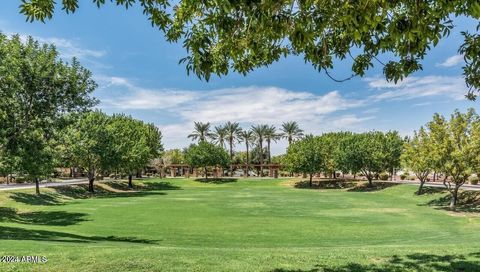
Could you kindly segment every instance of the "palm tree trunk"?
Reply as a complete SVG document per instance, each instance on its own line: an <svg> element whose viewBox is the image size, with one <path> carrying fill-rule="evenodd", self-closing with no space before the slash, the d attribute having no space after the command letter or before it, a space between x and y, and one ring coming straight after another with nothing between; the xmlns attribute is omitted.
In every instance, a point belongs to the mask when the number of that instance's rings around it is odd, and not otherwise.
<svg viewBox="0 0 480 272"><path fill-rule="evenodd" d="M271 158L270 147L271 142L268 138L267 143L267 147L268 151L267 149L268 155L268 164L272 163L271 162Z"/></svg>
<svg viewBox="0 0 480 272"><path fill-rule="evenodd" d="M260 146L260 177L263 177L263 142L262 140L259 142Z"/></svg>
<svg viewBox="0 0 480 272"><path fill-rule="evenodd" d="M248 141L246 141L246 163L247 165L246 170L245 177L248 177L249 173L249 148Z"/></svg>
<svg viewBox="0 0 480 272"><path fill-rule="evenodd" d="M230 176L233 177L233 168L232 164L233 158L233 140L231 137L229 141L230 149Z"/></svg>

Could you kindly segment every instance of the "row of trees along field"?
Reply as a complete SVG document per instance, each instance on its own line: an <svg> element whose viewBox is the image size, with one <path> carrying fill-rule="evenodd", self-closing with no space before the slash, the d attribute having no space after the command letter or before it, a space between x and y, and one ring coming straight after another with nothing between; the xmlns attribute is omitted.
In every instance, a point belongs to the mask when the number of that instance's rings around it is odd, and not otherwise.
<svg viewBox="0 0 480 272"><path fill-rule="evenodd" d="M91 95L97 86L91 77L91 73L80 65L75 58L69 64L61 60L54 46L39 43L30 37L23 42L18 35L9 38L0 33L0 172L7 180L13 176L26 178L36 182L36 192L39 193L39 179L51 176L56 167L78 167L87 170L90 183L90 191L93 192L93 184L96 174L115 171L129 175L131 184L131 176L133 172L147 164L151 158L158 156L162 149L160 132L153 124L147 124L124 115L109 116L98 111L91 112L92 107L98 103Z"/></svg>
<svg viewBox="0 0 480 272"><path fill-rule="evenodd" d="M402 158L403 164L405 168L415 173L420 182L418 193L421 194L423 186L429 175L433 173L433 180L441 173L443 176L443 183L451 194L450 208L454 208L457 201L458 190L473 174L477 174L476 180L480 171L480 117L472 108L465 113L455 111L448 120L444 117L438 114L434 115L432 120L415 132L412 138L406 143Z"/></svg>
<svg viewBox="0 0 480 272"><path fill-rule="evenodd" d="M326 133L320 136L307 135L303 140L293 142L288 148L283 161L291 172L308 173L310 186L312 186L312 179L314 174L322 172L325 173L331 173L331 177L336 177L336 171L355 174L362 173L367 179L371 187L372 181L379 173L388 172L393 176L394 171L400 167L400 157L402 152L404 141L396 131L384 133L382 132L375 131L358 134L349 132L338 132Z"/></svg>

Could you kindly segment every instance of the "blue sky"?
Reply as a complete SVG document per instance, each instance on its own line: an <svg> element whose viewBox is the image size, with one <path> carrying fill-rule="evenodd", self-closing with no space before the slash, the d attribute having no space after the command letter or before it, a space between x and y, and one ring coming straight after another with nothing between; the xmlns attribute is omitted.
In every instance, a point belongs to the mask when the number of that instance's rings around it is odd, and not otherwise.
<svg viewBox="0 0 480 272"><path fill-rule="evenodd" d="M29 23L19 12L18 6L21 1L2 1L0 5L0 31L7 34L31 35L43 42L54 43L65 59L77 56L83 65L92 71L99 86L94 95L101 100L99 108L108 113L123 112L157 125L164 134L164 144L167 149L186 146L191 142L185 137L191 132L193 121L211 122L217 124L228 121L239 121L245 129L253 123L266 123L278 125L285 121L297 120L307 133L318 134L327 131L350 130L354 131L379 130L397 130L404 135L408 135L428 121L436 111L447 116L456 109L478 108L478 102L466 101L463 97L466 91L461 68L463 60L457 54L457 50L462 41L459 30L474 30L476 22L463 18L456 18L457 30L430 52L423 62L424 70L415 74L397 85L385 82L382 77L380 64L370 70L364 78L357 78L341 83L334 82L324 74L316 71L300 57L288 57L266 68L259 69L246 76L232 74L206 82L186 73L185 67L177 62L187 54L180 44L166 43L161 32L153 28L139 9L134 8L127 10L108 4L100 10L88 1L82 1L79 9L74 15L67 15L58 8L53 19L44 24L39 22ZM339 78L350 76L350 63L338 62L332 74ZM273 149L274 153L283 153L287 142L281 141ZM384 56L382 60L389 60Z"/></svg>

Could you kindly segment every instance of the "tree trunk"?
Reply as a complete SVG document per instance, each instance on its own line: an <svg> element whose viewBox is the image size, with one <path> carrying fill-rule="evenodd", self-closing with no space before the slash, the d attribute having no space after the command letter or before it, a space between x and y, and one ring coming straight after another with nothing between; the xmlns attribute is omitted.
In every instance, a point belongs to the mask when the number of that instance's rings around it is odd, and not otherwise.
<svg viewBox="0 0 480 272"><path fill-rule="evenodd" d="M128 177L128 186L129 188L133 188L132 178L132 174L131 173Z"/></svg>
<svg viewBox="0 0 480 272"><path fill-rule="evenodd" d="M247 164L246 169L245 177L248 177L249 175L249 146L247 141L246 144L246 166Z"/></svg>
<svg viewBox="0 0 480 272"><path fill-rule="evenodd" d="M433 182L436 182L436 172L434 172L433 175Z"/></svg>
<svg viewBox="0 0 480 272"><path fill-rule="evenodd" d="M208 177L207 167L204 167L205 173L205 181L206 179L207 181Z"/></svg>
<svg viewBox="0 0 480 272"><path fill-rule="evenodd" d="M35 178L34 181L35 179L35 183L36 195L40 195L39 180L39 178Z"/></svg>
<svg viewBox="0 0 480 272"><path fill-rule="evenodd" d="M230 154L230 170L229 168L230 175L228 176L233 177L233 164L232 166L233 158L233 139L231 139L229 140Z"/></svg>
<svg viewBox="0 0 480 272"><path fill-rule="evenodd" d="M10 184L10 180L9 175L8 173L5 177L6 181L6 184L9 185Z"/></svg>
<svg viewBox="0 0 480 272"><path fill-rule="evenodd" d="M268 164L272 163L271 162L271 157L270 148L271 144L270 140L267 140L267 144L268 160Z"/></svg>
<svg viewBox="0 0 480 272"><path fill-rule="evenodd" d="M312 186L312 179L313 175L311 172L309 175L309 183L310 189Z"/></svg>
<svg viewBox="0 0 480 272"><path fill-rule="evenodd" d="M89 184L89 191L90 193L94 193L94 185L95 175L95 171L93 170L89 170L87 176L88 176Z"/></svg>
<svg viewBox="0 0 480 272"><path fill-rule="evenodd" d="M452 198L451 196L450 209L453 211L455 211L458 197L458 192L459 186L455 185L455 188L451 192Z"/></svg>
<svg viewBox="0 0 480 272"><path fill-rule="evenodd" d="M263 144L261 140L260 143L260 177L263 177Z"/></svg>
<svg viewBox="0 0 480 272"><path fill-rule="evenodd" d="M332 173L333 179L336 179L336 172L335 169Z"/></svg>
<svg viewBox="0 0 480 272"><path fill-rule="evenodd" d="M425 181L425 179L421 179L420 182L419 188L417 192L417 195L421 195L423 192L423 188Z"/></svg>
<svg viewBox="0 0 480 272"><path fill-rule="evenodd" d="M369 175L366 175L368 181L368 185L369 187L373 187L373 181L372 183L373 178L371 174L367 174Z"/></svg>

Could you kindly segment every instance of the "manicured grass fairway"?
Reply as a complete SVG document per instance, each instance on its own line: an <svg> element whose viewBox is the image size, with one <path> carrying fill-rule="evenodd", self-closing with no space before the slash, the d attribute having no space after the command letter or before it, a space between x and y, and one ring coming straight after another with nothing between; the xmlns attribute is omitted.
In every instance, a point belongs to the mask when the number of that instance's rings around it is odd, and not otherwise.
<svg viewBox="0 0 480 272"><path fill-rule="evenodd" d="M440 198L442 194L413 195L417 187L406 185L395 186L372 192L351 192L344 190L320 190L296 189L287 185L288 180L241 180L220 184L207 184L185 179L145 180L150 189L135 193L121 193L81 199L83 187L78 194L68 191L61 194L55 189L42 189L45 194L40 200L32 196L33 191L0 192L0 255L44 255L49 258L47 264L12 264L0 263L0 271L227 271L480 271L480 218L473 214L452 215L448 212L424 204L430 200Z"/></svg>

